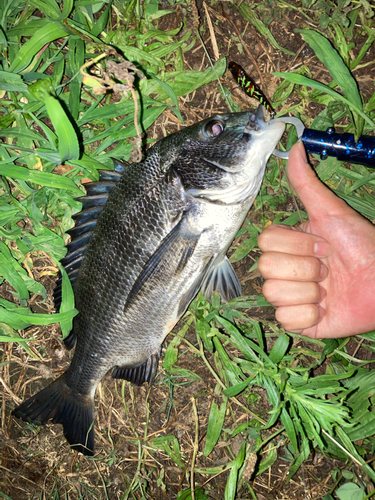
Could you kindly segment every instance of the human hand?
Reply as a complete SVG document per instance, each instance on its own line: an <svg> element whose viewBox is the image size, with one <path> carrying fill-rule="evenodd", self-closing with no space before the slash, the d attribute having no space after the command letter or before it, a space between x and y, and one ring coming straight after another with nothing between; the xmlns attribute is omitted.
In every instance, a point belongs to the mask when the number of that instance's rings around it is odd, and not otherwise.
<svg viewBox="0 0 375 500"><path fill-rule="evenodd" d="M277 307L276 318L287 330L314 338L338 338L375 330L375 226L351 208L320 181L308 163L303 143L299 142L292 148L288 162L288 174L289 180L305 207L309 217L308 221L295 228L279 225L272 225L262 232L258 240L260 249L264 252L258 262L258 269L266 280L263 287L264 296L272 304Z"/></svg>

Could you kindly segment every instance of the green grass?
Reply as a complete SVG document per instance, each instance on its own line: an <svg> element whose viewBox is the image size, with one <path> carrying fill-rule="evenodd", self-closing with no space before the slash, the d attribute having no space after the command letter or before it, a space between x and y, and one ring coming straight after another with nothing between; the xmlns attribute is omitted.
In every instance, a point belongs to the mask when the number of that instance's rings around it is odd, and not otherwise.
<svg viewBox="0 0 375 500"><path fill-rule="evenodd" d="M35 315L28 305L29 299L47 300L47 289L31 275L35 259L44 252L49 255L56 272L65 251L66 232L73 224L71 216L81 209L75 198L83 194L82 179L98 180L98 169L112 169L111 156L123 161L140 152L139 132L147 131L166 109L180 119L179 99L222 76L227 66L224 57L202 71L186 69L183 56L200 44L193 30L162 30L157 25L179 2L171 2L171 9L164 10L153 0L114 3L66 1L59 5L52 0L21 2L0 1L0 44L2 52L0 75L0 137L0 276L11 286L14 302L0 298L0 342L17 342L33 357L32 340L17 333L33 325L60 323L64 337L68 334L75 313L73 291L65 279L60 313ZM179 366L179 349L182 345L198 358L215 382L215 396L210 405L206 437L199 442L199 418L194 419L193 454L190 459L183 454L180 441L174 434L148 438L149 409L143 436L132 430L138 450L137 472L129 481L125 480L122 498L148 498L147 481L140 481L146 458L162 452L188 476L190 487L180 491L179 500L210 498L205 486L194 488L194 475L203 474L209 479L226 471L225 500L234 500L239 484L253 498L257 498L248 480L268 470L276 461L280 447L289 466L289 481L315 448L355 465L374 482L375 472L367 460L375 448L373 402L374 372L361 366L369 364L347 354L348 339L312 341L283 331L272 323L251 320L251 310L269 305L261 295L240 298L223 305L216 295L211 304L196 297L184 319L185 325L170 341L163 361L172 409L174 388L201 379L194 371ZM358 135L374 133L375 94L362 96L355 77L375 39L373 9L367 1L339 3L305 0L299 5L303 18L315 23L315 28L297 30L327 70L328 80L324 84L313 79L313 67L301 66L293 72L274 73L281 78L272 100L281 117L289 111L312 128L324 130L329 126ZM238 235L241 239L231 256L232 263L242 260L257 247L257 236L268 222L298 223L299 213L279 208L289 199L289 187L276 159L271 158L254 210L258 215L257 224L248 219ZM351 206L371 220L375 220L374 175L368 168L354 164L350 170L332 157L316 166L319 177ZM292 52L276 42L269 24L277 13L295 12L296 6L283 1L264 2L255 9L243 1L237 11L280 54ZM219 441L228 441L240 434L244 440L239 450L225 466L199 467L199 456L208 457ZM335 481L340 487L324 498L345 500L365 498L364 488L353 475L338 472ZM252 404L254 386L265 390L270 411L259 415ZM122 53L130 63L121 86L108 67L108 61L123 62ZM375 332L356 338L372 353ZM245 475L249 461L256 455L257 463L249 478ZM248 416L237 425L231 406ZM195 326L196 342L185 338L189 325ZM65 494L53 488L46 498L65 498ZM120 460L115 449L106 462L111 465ZM161 489L167 484L162 468L158 480ZM308 107L316 104L320 111L312 118ZM289 148L296 138L291 130L285 147ZM325 374L313 377L310 373L321 366ZM129 416L123 384L122 391L125 413ZM192 399L191 406L197 416L197 399ZM181 4L184 17L190 4ZM71 167L61 171L61 163Z"/></svg>

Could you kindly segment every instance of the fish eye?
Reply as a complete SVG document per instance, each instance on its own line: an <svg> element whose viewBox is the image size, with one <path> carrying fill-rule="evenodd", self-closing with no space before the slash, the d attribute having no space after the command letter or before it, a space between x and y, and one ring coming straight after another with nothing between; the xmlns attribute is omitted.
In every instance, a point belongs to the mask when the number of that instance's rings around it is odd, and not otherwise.
<svg viewBox="0 0 375 500"><path fill-rule="evenodd" d="M206 125L205 132L209 137L215 137L221 134L224 130L224 125L221 121L217 120L213 120Z"/></svg>

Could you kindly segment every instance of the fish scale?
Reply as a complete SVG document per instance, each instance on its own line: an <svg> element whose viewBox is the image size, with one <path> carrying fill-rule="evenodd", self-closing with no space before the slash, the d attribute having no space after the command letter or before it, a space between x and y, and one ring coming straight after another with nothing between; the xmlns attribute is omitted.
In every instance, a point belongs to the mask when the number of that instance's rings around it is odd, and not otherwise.
<svg viewBox="0 0 375 500"><path fill-rule="evenodd" d="M50 420L62 424L65 437L73 448L87 455L94 454L94 397L97 385L108 371L112 369L112 376L140 385L145 382L152 384L155 377L163 341L199 290L209 298L214 290L218 290L223 300L229 300L241 294L241 287L226 253L254 200L260 187L266 163L284 131L285 124L265 120L264 108L260 106L257 111L217 115L165 138L148 150L142 164L117 164L114 172L101 172L100 181L87 185L87 197L82 198L83 212L75 216L76 226L71 232L72 241L68 246L68 254L62 261L74 288L76 307L80 313L74 318L73 330L64 342L69 349L76 345L71 365L63 375L14 410L14 415L30 422L41 424ZM61 279L56 286L56 302L61 299Z"/></svg>

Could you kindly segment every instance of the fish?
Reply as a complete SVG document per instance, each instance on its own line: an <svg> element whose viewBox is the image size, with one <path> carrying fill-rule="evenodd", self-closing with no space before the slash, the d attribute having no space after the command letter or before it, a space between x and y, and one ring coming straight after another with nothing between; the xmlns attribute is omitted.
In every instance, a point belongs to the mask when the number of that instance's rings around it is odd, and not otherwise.
<svg viewBox="0 0 375 500"><path fill-rule="evenodd" d="M259 191L267 162L284 131L285 123L268 120L267 112L261 104L257 109L238 113L218 114L166 137L148 149L142 162L129 164L117 161L114 171L102 171L98 182L86 184L87 196L80 198L84 209L75 216L75 227L70 230L71 242L62 263L73 286L78 314L74 319L72 331L64 341L68 349L76 348L69 368L56 380L13 410L13 415L36 425L52 422L62 424L64 435L72 449L89 456L94 455L94 398L97 386L105 374L111 370L112 377L140 385L146 382L151 385L155 379L163 341L184 313L199 290L209 299L216 289L225 301L241 295L241 286L226 254ZM61 280L56 287L55 302L61 301Z"/></svg>

